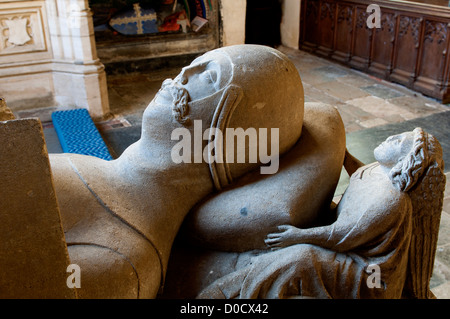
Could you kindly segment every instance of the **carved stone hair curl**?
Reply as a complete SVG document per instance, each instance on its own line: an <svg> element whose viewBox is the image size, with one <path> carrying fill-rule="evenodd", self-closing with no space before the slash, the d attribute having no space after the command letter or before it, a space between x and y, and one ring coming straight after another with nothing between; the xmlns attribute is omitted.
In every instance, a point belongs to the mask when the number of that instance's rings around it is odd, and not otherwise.
<svg viewBox="0 0 450 319"><path fill-rule="evenodd" d="M185 124L189 122L189 118L187 116L189 109L188 103L189 99L189 93L183 88L177 87L173 87L172 91L171 92L173 99L172 113L176 121L180 123L181 124Z"/></svg>
<svg viewBox="0 0 450 319"><path fill-rule="evenodd" d="M440 147L435 147L437 140L432 136L430 136L420 128L416 128L414 131L414 140L412 149L407 155L399 159L396 165L390 171L389 176L395 187L402 191L406 192L414 186L419 178L428 166L433 158L439 157L439 154L435 153L440 151L440 158L442 155L442 149Z"/></svg>
<svg viewBox="0 0 450 319"><path fill-rule="evenodd" d="M169 92L172 97L172 114L175 120L181 124L185 124L189 122L189 118L186 116L189 112L189 107L188 103L190 98L187 90L177 84L174 80L170 79L166 79L162 84L160 91L165 90Z"/></svg>

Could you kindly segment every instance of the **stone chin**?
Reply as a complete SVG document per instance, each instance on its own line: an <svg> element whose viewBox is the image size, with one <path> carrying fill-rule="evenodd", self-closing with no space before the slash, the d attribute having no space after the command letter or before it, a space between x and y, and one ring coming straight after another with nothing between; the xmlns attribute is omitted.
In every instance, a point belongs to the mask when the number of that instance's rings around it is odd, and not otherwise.
<svg viewBox="0 0 450 319"><path fill-rule="evenodd" d="M400 158L401 155L392 143L389 143L385 141L375 148L373 153L376 161L377 161L383 166L387 168L391 168L397 163Z"/></svg>
<svg viewBox="0 0 450 319"><path fill-rule="evenodd" d="M411 150L413 146L414 140L414 132L404 132L404 133L392 136L387 139L376 148L374 150L374 156L377 161L382 165L387 167L391 167L395 165L399 160L408 154Z"/></svg>
<svg viewBox="0 0 450 319"><path fill-rule="evenodd" d="M373 153L376 161L380 162L380 164L383 164L386 151L385 148L385 144L384 142L382 143L374 149Z"/></svg>

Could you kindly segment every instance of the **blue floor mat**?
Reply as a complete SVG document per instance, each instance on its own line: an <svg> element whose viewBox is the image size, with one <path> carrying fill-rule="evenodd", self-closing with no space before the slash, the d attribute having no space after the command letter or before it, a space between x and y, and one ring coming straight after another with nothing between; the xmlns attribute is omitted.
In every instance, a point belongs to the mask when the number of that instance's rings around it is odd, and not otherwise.
<svg viewBox="0 0 450 319"><path fill-rule="evenodd" d="M94 156L106 160L111 160L113 159L103 139L86 109L72 109L74 110L57 111L52 113L52 119L54 127L59 139L63 152Z"/></svg>

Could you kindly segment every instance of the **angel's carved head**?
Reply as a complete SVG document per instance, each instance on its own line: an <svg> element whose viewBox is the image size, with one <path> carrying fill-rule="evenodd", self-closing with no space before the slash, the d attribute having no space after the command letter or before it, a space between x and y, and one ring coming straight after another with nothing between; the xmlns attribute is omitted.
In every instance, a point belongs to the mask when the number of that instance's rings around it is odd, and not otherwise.
<svg viewBox="0 0 450 319"><path fill-rule="evenodd" d="M386 167L390 168L389 177L396 188L405 192L410 190L417 182L422 175L426 172L429 167L435 167L443 171L442 149L437 139L420 128L417 128L412 131L389 137L386 141L379 145L374 151L375 157L380 164Z"/></svg>

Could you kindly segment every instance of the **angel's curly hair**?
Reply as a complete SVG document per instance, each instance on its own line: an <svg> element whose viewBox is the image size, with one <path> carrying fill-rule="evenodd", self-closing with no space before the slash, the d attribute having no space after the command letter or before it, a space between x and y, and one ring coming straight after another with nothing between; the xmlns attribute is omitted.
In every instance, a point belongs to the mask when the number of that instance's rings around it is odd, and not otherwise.
<svg viewBox="0 0 450 319"><path fill-rule="evenodd" d="M437 139L430 135L420 128L416 128L414 131L414 140L412 149L407 155L399 159L396 165L390 171L389 176L392 182L400 191L407 192L414 186L425 171L433 162L438 166L443 168L442 149Z"/></svg>

